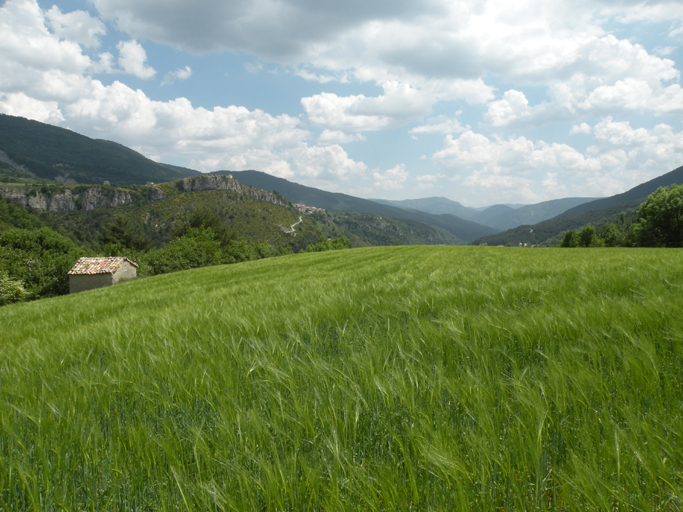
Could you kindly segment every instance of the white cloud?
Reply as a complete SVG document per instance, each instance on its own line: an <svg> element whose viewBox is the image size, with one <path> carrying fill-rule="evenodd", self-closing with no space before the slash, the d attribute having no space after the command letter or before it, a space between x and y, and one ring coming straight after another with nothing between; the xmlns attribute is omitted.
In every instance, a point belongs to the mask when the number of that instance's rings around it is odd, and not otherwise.
<svg viewBox="0 0 683 512"><path fill-rule="evenodd" d="M579 134L590 134L592 129L591 126L584 122L579 125L573 125L570 131L570 135Z"/></svg>
<svg viewBox="0 0 683 512"><path fill-rule="evenodd" d="M106 30L104 25L99 19L91 17L89 13L79 10L68 13L62 13L59 7L55 5L46 12L46 17L54 33L60 38L77 43L86 47L100 47L100 42L99 37L106 34Z"/></svg>
<svg viewBox="0 0 683 512"><path fill-rule="evenodd" d="M184 68L180 68L174 71L167 73L163 79L160 85L169 85L173 83L178 80L185 80L189 79L192 75L192 70L189 65Z"/></svg>
<svg viewBox="0 0 683 512"><path fill-rule="evenodd" d="M157 73L154 69L146 64L147 56L143 47L135 40L129 41L122 41L117 44L117 48L119 51L119 56L118 61L119 65L125 73L131 74L145 80L153 77Z"/></svg>
<svg viewBox="0 0 683 512"><path fill-rule="evenodd" d="M378 189L389 190L401 189L408 177L408 173L405 169L405 164L400 164L388 170L383 174L375 170L372 174L374 181L374 187Z"/></svg>
<svg viewBox="0 0 683 512"><path fill-rule="evenodd" d="M383 83L384 94L376 97L367 97L362 94L344 97L340 97L333 93L323 93L310 97L302 98L301 103L312 123L335 130L362 131L370 131L399 126L420 119L430 111L433 102L433 98L421 91L415 89L406 84L391 81Z"/></svg>
<svg viewBox="0 0 683 512"><path fill-rule="evenodd" d="M683 164L683 132L675 132L669 125L661 124L651 129L634 128L627 122L616 122L609 116L593 127L594 142L583 154L567 145L530 140L524 137L504 139L492 139L468 130L456 138L449 134L445 139L444 148L430 157L446 169L463 177L462 184L480 196L486 189L507 200L517 199L531 201L571 195L596 196L596 190L605 195L616 194L671 170ZM583 133L589 126L585 123L577 127L577 133Z"/></svg>
<svg viewBox="0 0 683 512"><path fill-rule="evenodd" d="M333 144L342 144L360 141L362 142L366 141L366 137L360 133L352 134L348 134L342 131L335 131L325 129L318 138L318 144L326 145Z"/></svg>
<svg viewBox="0 0 683 512"><path fill-rule="evenodd" d="M426 123L422 125L413 128L408 132L412 134L435 133L445 134L452 133L459 133L465 130L457 119L452 119L445 116L437 116L426 119Z"/></svg>
<svg viewBox="0 0 683 512"><path fill-rule="evenodd" d="M29 97L22 93L14 93L10 94L0 94L0 112L11 115L29 118L42 122L57 123L64 119L58 107L58 103L54 101L49 101L45 102Z"/></svg>

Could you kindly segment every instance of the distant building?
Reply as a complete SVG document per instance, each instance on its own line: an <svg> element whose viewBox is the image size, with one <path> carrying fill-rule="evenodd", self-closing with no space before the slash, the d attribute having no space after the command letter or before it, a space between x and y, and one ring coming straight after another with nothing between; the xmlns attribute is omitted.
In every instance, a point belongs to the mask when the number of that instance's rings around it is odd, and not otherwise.
<svg viewBox="0 0 683 512"><path fill-rule="evenodd" d="M316 207L308 206L301 204L294 204L294 208L295 206L300 212L307 213L326 213L326 209Z"/></svg>
<svg viewBox="0 0 683 512"><path fill-rule="evenodd" d="M82 257L78 261L71 269L68 273L69 277L69 293L75 293L92 289L109 286L115 284L122 279L131 279L136 277L138 265L125 257Z"/></svg>

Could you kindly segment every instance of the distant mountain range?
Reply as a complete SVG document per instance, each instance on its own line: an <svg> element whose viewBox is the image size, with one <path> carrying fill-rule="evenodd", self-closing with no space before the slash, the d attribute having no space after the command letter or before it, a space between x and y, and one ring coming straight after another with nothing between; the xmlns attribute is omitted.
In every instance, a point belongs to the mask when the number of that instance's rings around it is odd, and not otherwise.
<svg viewBox="0 0 683 512"><path fill-rule="evenodd" d="M472 244L505 245L515 245L519 243L538 244L548 243L549 240L557 239L563 233L569 230L575 231L589 224L600 225L606 222L617 222L622 215L634 215L634 211L649 195L660 187L664 187L674 184L683 184L683 166L620 194L583 203L567 210L557 216L539 223L524 225L493 235L480 238L472 242Z"/></svg>
<svg viewBox="0 0 683 512"><path fill-rule="evenodd" d="M15 116L0 114L0 167L12 167L28 171L37 177L67 183L98 184L108 181L113 185L120 186L170 181L201 173L190 169L157 163L122 145L109 141L92 139L69 130Z"/></svg>
<svg viewBox="0 0 683 512"><path fill-rule="evenodd" d="M441 197L432 197L423 199L403 200L399 201L395 200L372 199L372 201L405 209L413 209L432 214L450 214L474 222L501 230L507 230L523 224L537 223L554 217L569 209L587 202L592 201L596 198L567 198L552 200L530 205L510 205L498 204L481 209L464 206L458 202Z"/></svg>
<svg viewBox="0 0 683 512"><path fill-rule="evenodd" d="M370 200L355 197L345 194L329 192L291 182L282 178L278 178L262 172L253 170L245 171L217 171L216 174L232 174L240 183L268 190L275 190L291 202L333 210L339 210L381 215L418 222L442 229L455 236L463 242L467 243L477 238L497 233L501 230L460 218L451 214L431 214L416 210L405 209L378 203Z"/></svg>

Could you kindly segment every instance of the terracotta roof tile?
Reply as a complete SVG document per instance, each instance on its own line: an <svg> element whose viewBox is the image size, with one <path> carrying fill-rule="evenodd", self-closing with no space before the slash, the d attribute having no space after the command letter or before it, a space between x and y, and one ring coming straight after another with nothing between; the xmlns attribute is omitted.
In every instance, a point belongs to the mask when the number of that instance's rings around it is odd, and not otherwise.
<svg viewBox="0 0 683 512"><path fill-rule="evenodd" d="M69 275L87 275L111 273L115 272L124 261L127 261L137 268L138 265L125 257L81 257L67 274Z"/></svg>

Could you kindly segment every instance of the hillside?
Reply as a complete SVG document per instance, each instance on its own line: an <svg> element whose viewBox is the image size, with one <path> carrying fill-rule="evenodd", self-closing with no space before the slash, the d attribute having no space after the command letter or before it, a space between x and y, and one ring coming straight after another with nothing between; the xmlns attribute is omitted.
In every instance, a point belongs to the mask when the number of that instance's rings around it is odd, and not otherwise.
<svg viewBox="0 0 683 512"><path fill-rule="evenodd" d="M491 236L483 237L472 242L472 246L481 244L492 245L516 246L520 243L532 245L547 245L552 242L557 243L556 239L562 234L569 230L576 231L589 224L601 224L609 221L614 223L622 213L626 214L639 206L643 200L637 200L629 202L613 204L602 208L572 215L562 215L536 224L520 226Z"/></svg>
<svg viewBox="0 0 683 512"><path fill-rule="evenodd" d="M171 181L190 175L198 174L197 171L157 163L126 147L111 141L92 139L69 130L15 116L0 114L0 159L4 168L9 165L29 171L39 178L58 180L69 183L100 184L106 181L119 186Z"/></svg>
<svg viewBox="0 0 683 512"><path fill-rule="evenodd" d="M544 245L557 242L559 237L568 230L577 231L589 224L600 225L605 223L618 221L621 214L629 216L649 195L660 187L683 183L683 166L659 177L637 186L624 193L609 197L583 203L567 210L558 216L540 223L520 226L492 236L488 236L472 241L473 245L485 244L490 245L517 245L521 243Z"/></svg>
<svg viewBox="0 0 683 512"><path fill-rule="evenodd" d="M369 200L358 198L344 194L328 192L294 183L284 179L275 177L262 172L250 170L251 171L219 171L214 174L231 174L241 183L267 190L275 190L291 202L333 210L338 210L387 216L422 223L445 230L464 242L470 241L476 238L498 232L499 230L459 218L448 214L434 215L414 210L407 210L377 203Z"/></svg>
<svg viewBox="0 0 683 512"><path fill-rule="evenodd" d="M603 208L621 203L630 203L636 201L643 202L645 198L660 187L665 187L674 184L683 184L683 166L635 187L623 193L608 197L588 202L569 209L562 213L563 216L569 216Z"/></svg>
<svg viewBox="0 0 683 512"><path fill-rule="evenodd" d="M477 209L464 206L458 202L442 197L431 197L428 198L401 200L371 199L371 201L399 208L406 209L416 210L436 215L444 214L448 214L456 216L466 220L475 220L474 217L480 212Z"/></svg>
<svg viewBox="0 0 683 512"><path fill-rule="evenodd" d="M487 209L473 220L503 230L511 229L521 225L526 225L535 224L556 217L571 208L594 200L592 198L566 198L546 201L509 210L504 209L496 214L491 215ZM484 214L488 217L483 218Z"/></svg>
<svg viewBox="0 0 683 512"><path fill-rule="evenodd" d="M281 196L269 191L247 186L227 177L215 175L200 175L173 182L149 186L118 187L73 185L69 186L51 182L33 187L28 185L21 188L0 187L0 197L22 206L28 206L39 215L42 222L95 249L104 227L119 217L124 216L142 223L140 227L156 247L168 243L188 217L196 210L206 208L219 215L234 237L254 242L267 242L276 247L288 246L297 251L317 241L320 236L335 238L346 237L356 246L377 245L454 244L461 242L455 236L442 229L411 221L367 214L341 213L318 215L303 215ZM302 221L296 231L297 235L286 233L301 215Z"/></svg>
<svg viewBox="0 0 683 512"><path fill-rule="evenodd" d="M362 249L284 257L147 278L81 294L0 308L0 383L0 482L0 510L45 510L58 502L62 510L483 510L644 510L681 508L683 421L680 414L683 320L683 263L677 250L527 250L465 247L405 247Z"/></svg>

